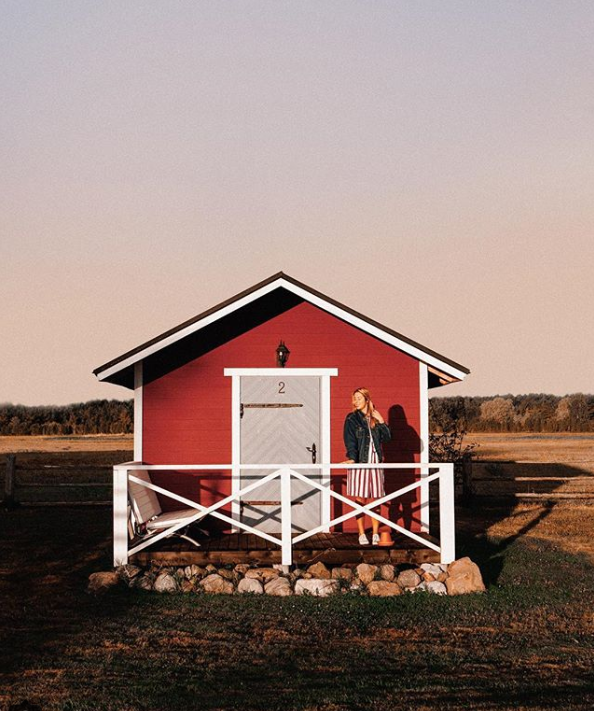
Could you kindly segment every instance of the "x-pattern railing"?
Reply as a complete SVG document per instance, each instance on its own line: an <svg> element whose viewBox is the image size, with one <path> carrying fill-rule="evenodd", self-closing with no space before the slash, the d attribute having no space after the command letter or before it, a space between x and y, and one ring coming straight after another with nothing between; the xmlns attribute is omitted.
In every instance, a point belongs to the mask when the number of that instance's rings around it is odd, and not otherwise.
<svg viewBox="0 0 594 711"><path fill-rule="evenodd" d="M289 566L292 561L292 546L297 543L361 514L365 514L428 548L440 553L442 562L449 563L455 556L453 463L379 464L333 464L305 465L263 464L234 467L227 465L145 465L136 461L114 466L114 565L126 564L129 556L135 554L194 522L210 515L246 532L251 533L280 546L282 550L282 563ZM231 470L273 470L269 474L233 493L210 506L204 506L194 501L135 476L134 471L161 471L165 470L182 471L210 471ZM361 504L302 474L300 470L325 470L350 468L397 469L410 469L421 470L421 476L418 480L376 500L366 505ZM143 540L129 550L128 546L128 480L196 510L196 515L188 517ZM374 509L420 487L427 487L429 483L439 480L440 546L384 517ZM281 481L281 538L253 527L224 513L220 509L235 501L239 501L249 493L277 478ZM351 511L294 537L292 533L292 511L291 478L296 478L327 495L351 507ZM431 475L429 470L438 470Z"/></svg>

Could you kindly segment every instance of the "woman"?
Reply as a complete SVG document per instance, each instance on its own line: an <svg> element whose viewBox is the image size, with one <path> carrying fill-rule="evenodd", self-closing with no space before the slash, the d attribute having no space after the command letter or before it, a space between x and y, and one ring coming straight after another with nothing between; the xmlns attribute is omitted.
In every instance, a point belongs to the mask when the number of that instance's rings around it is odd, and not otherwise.
<svg viewBox="0 0 594 711"><path fill-rule="evenodd" d="M358 388L352 394L353 411L346 416L344 427L344 438L347 460L343 463L379 463L383 461L382 444L391 440L391 432L380 413L375 409L368 390L364 388ZM350 469L347 474L347 496L354 498L356 502L364 505L384 495L384 470L369 468L367 469ZM357 520L360 546L370 544L365 532L364 515L358 515ZM372 517L372 545L379 545L379 521Z"/></svg>

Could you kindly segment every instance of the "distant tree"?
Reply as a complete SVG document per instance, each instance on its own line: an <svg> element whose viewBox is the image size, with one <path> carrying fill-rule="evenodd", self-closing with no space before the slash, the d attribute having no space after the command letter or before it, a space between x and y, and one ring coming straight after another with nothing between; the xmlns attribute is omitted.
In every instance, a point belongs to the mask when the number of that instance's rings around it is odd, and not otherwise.
<svg viewBox="0 0 594 711"><path fill-rule="evenodd" d="M515 418L515 411L512 399L510 398L497 397L482 403L480 409L480 418L488 422L496 423L499 427L500 431L509 431Z"/></svg>

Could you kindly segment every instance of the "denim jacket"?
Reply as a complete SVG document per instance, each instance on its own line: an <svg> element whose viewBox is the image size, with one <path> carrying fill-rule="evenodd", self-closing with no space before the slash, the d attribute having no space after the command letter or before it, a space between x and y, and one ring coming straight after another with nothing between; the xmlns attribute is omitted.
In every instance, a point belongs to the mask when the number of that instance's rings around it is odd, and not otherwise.
<svg viewBox="0 0 594 711"><path fill-rule="evenodd" d="M369 432L370 432L365 416L359 411L354 411L346 416L343 433L347 459L350 459L357 463L366 463L368 460L370 440ZM391 433L387 424L382 424L376 423L375 427L371 428L371 432L376 451L380 462L383 461L382 443L387 442L391 440Z"/></svg>

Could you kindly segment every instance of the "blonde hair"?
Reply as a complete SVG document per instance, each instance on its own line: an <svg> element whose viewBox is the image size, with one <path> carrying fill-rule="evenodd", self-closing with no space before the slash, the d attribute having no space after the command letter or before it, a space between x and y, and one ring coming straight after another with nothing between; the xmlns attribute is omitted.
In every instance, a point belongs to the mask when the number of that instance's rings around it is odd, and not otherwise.
<svg viewBox="0 0 594 711"><path fill-rule="evenodd" d="M372 409L369 404L372 404L371 397L369 390L365 388L356 388L352 394L352 398L356 393L360 393L365 399L365 403L368 415L370 419L370 425L373 429L375 427L377 422L372 414ZM356 411L357 409L353 403L353 411Z"/></svg>

